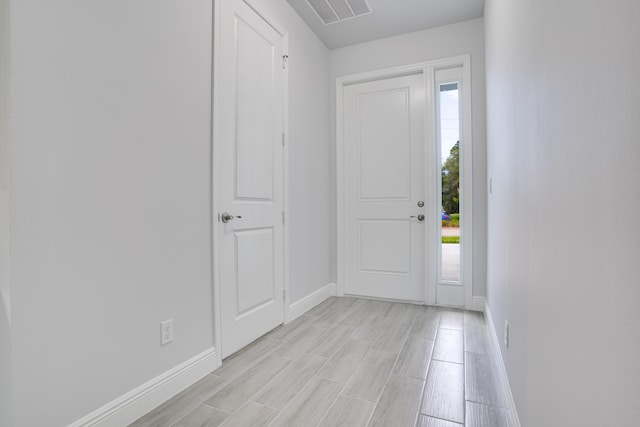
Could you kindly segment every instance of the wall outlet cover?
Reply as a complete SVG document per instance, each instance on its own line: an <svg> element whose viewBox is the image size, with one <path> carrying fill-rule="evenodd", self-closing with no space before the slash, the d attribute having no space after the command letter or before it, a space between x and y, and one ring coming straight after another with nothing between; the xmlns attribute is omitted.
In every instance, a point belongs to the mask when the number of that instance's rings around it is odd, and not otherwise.
<svg viewBox="0 0 640 427"><path fill-rule="evenodd" d="M509 346L509 324L505 319L504 328L504 342L505 348L508 348Z"/></svg>
<svg viewBox="0 0 640 427"><path fill-rule="evenodd" d="M174 336L174 332L173 319L169 319L161 322L161 345L167 344L173 341Z"/></svg>

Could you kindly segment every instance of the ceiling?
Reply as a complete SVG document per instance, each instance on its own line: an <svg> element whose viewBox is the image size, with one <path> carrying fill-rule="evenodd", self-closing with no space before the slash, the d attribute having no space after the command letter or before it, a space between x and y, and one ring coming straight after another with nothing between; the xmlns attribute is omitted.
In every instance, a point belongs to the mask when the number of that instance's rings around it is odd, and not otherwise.
<svg viewBox="0 0 640 427"><path fill-rule="evenodd" d="M484 0L367 0L373 13L358 16L343 21L325 25L316 12L312 9L307 0L287 0L296 11L326 45L331 49L391 36L440 26L476 18L483 17ZM344 5L344 0L324 0L328 3L336 5L340 4ZM316 4L321 4L322 0L308 0ZM326 8L326 4L321 5Z"/></svg>

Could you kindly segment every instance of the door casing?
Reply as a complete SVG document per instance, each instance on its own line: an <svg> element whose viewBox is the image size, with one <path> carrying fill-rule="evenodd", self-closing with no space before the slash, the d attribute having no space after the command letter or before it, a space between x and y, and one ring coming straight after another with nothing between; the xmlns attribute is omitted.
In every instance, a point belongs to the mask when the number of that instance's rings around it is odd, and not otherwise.
<svg viewBox="0 0 640 427"><path fill-rule="evenodd" d="M218 365L221 361L222 329L221 301L220 264L219 258L221 233L218 224L218 215L221 211L222 206L218 196L222 185L228 184L219 172L220 167L215 164L218 157L220 136L218 131L220 119L218 111L225 106L215 94L219 93L219 88L222 83L219 76L222 65L219 58L221 34L220 12L222 0L214 0L213 51L212 80L211 161L211 214L212 254L213 334L213 339ZM283 209L285 216L289 209L289 103L288 99L289 87L289 71L283 58L284 75L283 88ZM283 273L284 305L283 321L290 321L289 284L289 221L283 221L283 257L284 269ZM274 29L283 39L283 54L288 58L289 33L264 7L259 0L241 0L246 4Z"/></svg>
<svg viewBox="0 0 640 427"><path fill-rule="evenodd" d="M462 93L462 137L464 141L462 152L461 180L464 191L461 202L461 221L462 227L461 258L462 262L461 281L464 287L464 308L480 311L484 310L484 298L473 298L473 262L472 258L473 238L473 220L472 197L473 193L472 166L473 151L472 134L470 54L452 57L339 77L336 80L336 127L337 215L337 293L340 297L345 294L346 273L345 259L347 243L345 212L346 204L344 186L345 179L344 130L343 116L344 86L352 84L420 73L424 76L427 104L426 109L427 115L425 123L426 147L436 147L435 70L457 67L462 67L463 79L465 88ZM426 278L425 285L426 305L436 305L437 271L437 258L436 239L440 217L433 214L441 209L435 205L435 198L427 196L428 214L425 223L426 258L425 262ZM436 193L438 180L436 168L427 167L436 163L435 150L426 149L425 154L425 162L427 166L426 183L427 194Z"/></svg>

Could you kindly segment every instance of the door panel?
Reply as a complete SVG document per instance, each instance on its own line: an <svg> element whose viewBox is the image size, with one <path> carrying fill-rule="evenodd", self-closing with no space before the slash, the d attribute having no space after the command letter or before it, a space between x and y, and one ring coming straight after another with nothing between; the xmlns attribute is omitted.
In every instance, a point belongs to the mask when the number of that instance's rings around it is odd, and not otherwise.
<svg viewBox="0 0 640 427"><path fill-rule="evenodd" d="M237 198L271 200L273 195L273 163L263 159L273 159L273 146L270 142L273 135L273 118L270 113L274 98L273 73L275 46L260 33L260 28L254 28L240 18L236 22L237 88L237 157Z"/></svg>
<svg viewBox="0 0 640 427"><path fill-rule="evenodd" d="M273 227L259 229L235 231L236 245L237 275L237 310L235 315L239 318L245 316L248 311L257 309L266 304L274 303L275 298L274 279L274 261L273 257L274 235ZM263 256L254 256L258 253Z"/></svg>
<svg viewBox="0 0 640 427"><path fill-rule="evenodd" d="M228 356L283 322L284 318L283 287L284 282L282 213L283 209L283 154L281 142L283 130L283 105L284 73L282 67L283 37L242 0L226 0L220 2L219 94L217 152L219 157L214 159L217 171L219 208L235 217L227 222L218 221L219 272L221 305L222 358Z"/></svg>
<svg viewBox="0 0 640 427"><path fill-rule="evenodd" d="M410 144L409 91L407 87L386 91L360 95L358 101L357 119L359 135L358 142L359 147L360 183L360 199L400 199L407 200L410 195L410 182L411 168L410 156L411 148Z"/></svg>
<svg viewBox="0 0 640 427"><path fill-rule="evenodd" d="M360 220L360 271L365 272L410 275L411 239L411 225L409 220Z"/></svg>
<svg viewBox="0 0 640 427"><path fill-rule="evenodd" d="M425 236L424 224L415 218L424 212L424 207L418 207L417 202L425 199L424 144L425 103L424 82L421 74L357 84L345 87L344 94L345 181L346 231L347 240L346 261L346 293L374 297L424 302L425 276L424 270Z"/></svg>

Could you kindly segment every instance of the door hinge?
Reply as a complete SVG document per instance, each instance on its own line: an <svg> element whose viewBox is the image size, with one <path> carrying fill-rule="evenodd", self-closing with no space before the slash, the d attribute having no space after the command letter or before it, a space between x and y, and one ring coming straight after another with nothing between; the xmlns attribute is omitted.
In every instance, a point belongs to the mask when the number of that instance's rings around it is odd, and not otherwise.
<svg viewBox="0 0 640 427"><path fill-rule="evenodd" d="M284 226L285 222L285 213L286 212L282 211L282 223Z"/></svg>
<svg viewBox="0 0 640 427"><path fill-rule="evenodd" d="M283 299L283 302L286 301L286 290L283 289L282 295Z"/></svg>
<svg viewBox="0 0 640 427"><path fill-rule="evenodd" d="M287 55L283 55L282 58L282 69L285 69L286 67L286 65L288 61L289 56Z"/></svg>
<svg viewBox="0 0 640 427"><path fill-rule="evenodd" d="M285 135L286 134L282 133L282 146L285 146Z"/></svg>

